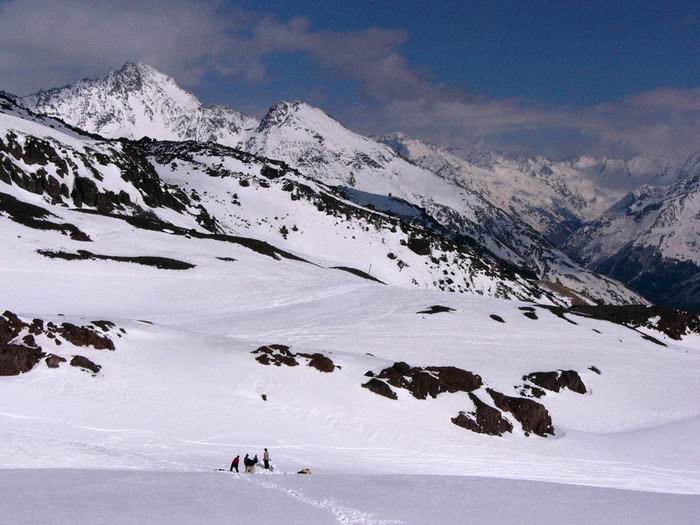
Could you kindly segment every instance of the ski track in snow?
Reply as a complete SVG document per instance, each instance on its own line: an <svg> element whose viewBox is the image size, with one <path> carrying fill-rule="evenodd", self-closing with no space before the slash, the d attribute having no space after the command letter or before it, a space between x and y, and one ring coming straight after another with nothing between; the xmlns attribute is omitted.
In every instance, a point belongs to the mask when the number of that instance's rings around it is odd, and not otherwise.
<svg viewBox="0 0 700 525"><path fill-rule="evenodd" d="M398 520L378 519L367 513L340 505L331 498L321 499L314 499L304 494L302 489L296 490L281 487L271 482L256 477L243 475L241 479L267 489L278 491L290 497L307 505L329 511L334 517L337 522L344 525L381 525L400 524L405 522Z"/></svg>

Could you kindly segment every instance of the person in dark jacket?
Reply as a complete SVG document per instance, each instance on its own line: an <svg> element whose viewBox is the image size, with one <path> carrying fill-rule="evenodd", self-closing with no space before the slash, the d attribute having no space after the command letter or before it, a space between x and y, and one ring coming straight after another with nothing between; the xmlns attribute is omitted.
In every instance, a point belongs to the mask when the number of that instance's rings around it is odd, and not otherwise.
<svg viewBox="0 0 700 525"><path fill-rule="evenodd" d="M263 460L264 468L266 469L270 469L270 457L269 452L267 448L264 448Z"/></svg>
<svg viewBox="0 0 700 525"><path fill-rule="evenodd" d="M240 459L240 457L238 454L233 460L230 469L230 471L233 472L235 468L235 470L237 474L239 472L238 468Z"/></svg>
<svg viewBox="0 0 700 525"><path fill-rule="evenodd" d="M244 458L244 462L245 470L246 473L252 473L253 469L253 467L257 461L250 458L248 454L246 454Z"/></svg>

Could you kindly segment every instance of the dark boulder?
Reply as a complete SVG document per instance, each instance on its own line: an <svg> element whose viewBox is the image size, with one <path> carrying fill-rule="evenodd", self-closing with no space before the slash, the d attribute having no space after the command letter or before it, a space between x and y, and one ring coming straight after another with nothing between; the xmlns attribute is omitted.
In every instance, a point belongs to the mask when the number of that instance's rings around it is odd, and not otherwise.
<svg viewBox="0 0 700 525"><path fill-rule="evenodd" d="M501 317L495 314L490 314L490 318L495 321L502 323L505 323L504 319Z"/></svg>
<svg viewBox="0 0 700 525"><path fill-rule="evenodd" d="M425 310L417 312L419 314L433 314L442 313L453 312L456 310L453 308L441 305L433 305Z"/></svg>
<svg viewBox="0 0 700 525"><path fill-rule="evenodd" d="M407 246L410 250L419 255L423 256L427 256L432 253L431 248L430 240L425 238L411 237L407 240Z"/></svg>
<svg viewBox="0 0 700 525"><path fill-rule="evenodd" d="M271 345L263 345L251 353L258 354L257 361L263 365L288 366L298 366L299 364L295 358L295 354L290 351L288 346L276 344Z"/></svg>
<svg viewBox="0 0 700 525"><path fill-rule="evenodd" d="M12 376L27 372L31 370L45 354L39 348L35 348L14 344L0 344L0 376Z"/></svg>
<svg viewBox="0 0 700 525"><path fill-rule="evenodd" d="M46 364L49 368L58 368L61 362L66 362L66 359L62 357L58 356L54 354L49 354L46 358L45 360Z"/></svg>
<svg viewBox="0 0 700 525"><path fill-rule="evenodd" d="M387 383L376 378L372 378L366 383L361 386L368 389L376 394L395 400L397 399L397 395L390 387Z"/></svg>
<svg viewBox="0 0 700 525"><path fill-rule="evenodd" d="M20 333L27 325L18 318L13 312L5 311L0 318L0 345L8 343L20 334Z"/></svg>
<svg viewBox="0 0 700 525"><path fill-rule="evenodd" d="M520 422L526 435L532 433L544 437L548 435L554 435L554 430L550 416L546 408L541 404L531 399L520 398L507 396L488 387L487 391L494 401L496 407L502 411L511 413L516 420Z"/></svg>
<svg viewBox="0 0 700 525"><path fill-rule="evenodd" d="M336 367L333 361L328 357L322 354L318 353L308 355L298 354L310 358L308 366L315 368L321 372L330 373L334 371Z"/></svg>
<svg viewBox="0 0 700 525"><path fill-rule="evenodd" d="M540 372L533 372L523 377L523 381L528 381L540 387L551 391L558 392L562 389L567 389L582 394L586 394L587 390L585 385L577 372L573 370L558 370L560 371Z"/></svg>
<svg viewBox="0 0 700 525"><path fill-rule="evenodd" d="M394 387L406 389L417 399L425 399L429 396L433 398L442 393L466 392L470 392L481 387L483 383L480 376L471 372L450 366L440 367L433 366L424 368L411 366L404 362L396 362L391 366L380 371L376 377L384 380Z"/></svg>
<svg viewBox="0 0 700 525"><path fill-rule="evenodd" d="M95 330L88 326L77 326L70 323L62 323L60 327L57 331L64 339L76 346L83 347L91 346L98 350L106 349L111 350L115 349L114 343L109 337L99 334Z"/></svg>
<svg viewBox="0 0 700 525"><path fill-rule="evenodd" d="M101 366L96 364L84 356L76 355L70 360L70 365L76 367L92 372L93 375L97 374L100 370Z"/></svg>
<svg viewBox="0 0 700 525"><path fill-rule="evenodd" d="M496 436L500 436L507 432L512 432L512 424L506 419L502 415L501 411L484 403L477 396L470 392L469 396L475 406L474 412L468 413L460 412L458 416L451 419L454 424L477 433Z"/></svg>

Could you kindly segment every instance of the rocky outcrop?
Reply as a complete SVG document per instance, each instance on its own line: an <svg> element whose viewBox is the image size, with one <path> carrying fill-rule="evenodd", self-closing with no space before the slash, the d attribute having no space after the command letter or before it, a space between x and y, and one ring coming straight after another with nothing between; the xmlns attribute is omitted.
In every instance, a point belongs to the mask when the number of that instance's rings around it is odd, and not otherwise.
<svg viewBox="0 0 700 525"><path fill-rule="evenodd" d="M61 362L66 362L66 359L60 356L58 356L54 354L50 354L46 357L45 361L46 365L50 368L58 368Z"/></svg>
<svg viewBox="0 0 700 525"><path fill-rule="evenodd" d="M77 347L83 347L98 350L114 350L115 346L111 338L112 332L118 330L116 335L120 337L126 331L109 321L94 321L89 325L81 326L66 322L59 325L39 319L34 319L30 322L25 322L12 312L6 310L0 317L0 376L16 375L30 371L43 357L48 368L58 368L62 362L66 362L66 358L52 353L45 353L37 342L37 338L42 336L59 346L65 342ZM96 373L101 368L85 357L77 356L70 362L74 366L78 366Z"/></svg>
<svg viewBox="0 0 700 525"><path fill-rule="evenodd" d="M71 366L78 367L84 370L91 372L93 376L99 372L102 367L100 365L96 364L89 359L83 356L77 355L71 359L70 364Z"/></svg>
<svg viewBox="0 0 700 525"><path fill-rule="evenodd" d="M339 367L333 362L331 358L320 353L293 353L288 346L279 344L263 345L251 353L257 355L256 360L262 365L287 366L291 367L300 365L299 359L306 360L307 365L321 372L330 373Z"/></svg>
<svg viewBox="0 0 700 525"><path fill-rule="evenodd" d="M384 369L377 374L375 380L385 380L389 385L408 390L416 399L425 399L429 396L433 398L442 393L449 392L470 392L481 387L483 383L480 376L471 372L451 366L412 367L404 362L396 362L390 367Z"/></svg>
<svg viewBox="0 0 700 525"><path fill-rule="evenodd" d="M522 377L524 381L528 381L540 387L550 391L557 392L563 389L567 389L580 394L585 394L587 391L586 387L578 373L573 370L557 370L559 371L539 372L534 372Z"/></svg>
<svg viewBox="0 0 700 525"><path fill-rule="evenodd" d="M366 383L362 384L362 387L367 389L376 394L395 400L397 399L397 395L386 382L383 381L376 378L372 378Z"/></svg>
<svg viewBox="0 0 700 525"><path fill-rule="evenodd" d="M85 250L79 250L75 253L61 251L43 250L41 249L36 252L50 258L55 258L67 260L106 260L118 262L123 262L139 264L154 267L159 269L176 270L187 270L195 267L195 265L190 263L170 258L157 256L123 256L96 254Z"/></svg>
<svg viewBox="0 0 700 525"><path fill-rule="evenodd" d="M64 339L75 346L82 347L91 346L98 350L106 349L109 350L115 350L114 342L108 337L104 335L98 334L95 330L88 326L77 326L70 323L62 323L60 327L57 331Z"/></svg>
<svg viewBox="0 0 700 525"><path fill-rule="evenodd" d="M516 420L521 423L523 430L527 436L531 433L544 437L555 434L551 418L546 408L541 404L531 399L520 398L507 396L488 387L487 391L493 400L497 408L502 411L511 413Z"/></svg>
<svg viewBox="0 0 700 525"><path fill-rule="evenodd" d="M335 370L336 366L332 360L328 357L322 354L318 353L312 354L297 354L300 356L309 358L308 366L315 368L320 372L329 373L333 372Z"/></svg>
<svg viewBox="0 0 700 525"><path fill-rule="evenodd" d="M18 375L30 371L39 361L45 355L40 348L14 344L0 344L0 376L9 376Z"/></svg>
<svg viewBox="0 0 700 525"><path fill-rule="evenodd" d="M489 406L472 393L468 393L469 397L475 405L475 411L468 413L460 412L459 415L451 419L453 424L477 433L495 436L500 436L507 432L512 432L512 425L507 419L503 417L501 411L496 408Z"/></svg>
<svg viewBox="0 0 700 525"><path fill-rule="evenodd" d="M442 313L453 312L456 310L453 308L441 305L433 305L425 310L417 312L419 314L433 314Z"/></svg>
<svg viewBox="0 0 700 525"><path fill-rule="evenodd" d="M257 354L256 361L263 365L286 366L298 366L299 364L295 357L297 355L290 351L287 345L274 344L262 346L250 353Z"/></svg>

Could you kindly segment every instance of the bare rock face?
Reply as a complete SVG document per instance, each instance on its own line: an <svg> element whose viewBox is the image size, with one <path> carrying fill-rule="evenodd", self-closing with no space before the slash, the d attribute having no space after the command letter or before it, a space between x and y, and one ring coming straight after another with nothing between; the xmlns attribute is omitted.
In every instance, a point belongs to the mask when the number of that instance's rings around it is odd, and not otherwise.
<svg viewBox="0 0 700 525"><path fill-rule="evenodd" d="M0 376L8 376L28 372L44 357L48 368L58 368L66 359L58 355L44 353L36 337L43 336L58 346L67 341L75 346L80 346L99 350L103 349L114 350L115 346L110 336L116 325L109 321L94 321L91 325L79 326L69 323L57 324L34 318L31 322L25 322L12 312L6 310L0 317ZM102 367L81 356L74 356L71 365L80 367L95 373ZM117 337L126 331L120 328Z"/></svg>
<svg viewBox="0 0 700 525"><path fill-rule="evenodd" d="M404 362L396 362L390 367L384 369L376 375L376 378L385 380L388 384L397 388L403 388L409 391L416 399L426 399L428 395L433 398L442 393L466 392L470 392L481 387L483 383L480 376L471 372L450 366L439 367L433 366L424 368L411 366Z"/></svg>
<svg viewBox="0 0 700 525"><path fill-rule="evenodd" d="M0 376L12 376L21 374L30 371L39 361L45 355L40 348L14 344L0 344Z"/></svg>
<svg viewBox="0 0 700 525"><path fill-rule="evenodd" d="M290 351L288 346L276 344L262 346L251 353L254 354L258 354L255 360L264 365L284 366L298 366L299 364L295 357L297 355Z"/></svg>
<svg viewBox="0 0 700 525"><path fill-rule="evenodd" d="M0 345L8 343L13 339L18 336L23 329L27 327L27 324L23 322L13 313L9 311L5 311L0 318Z"/></svg>
<svg viewBox="0 0 700 525"><path fill-rule="evenodd" d="M460 412L458 416L451 419L454 424L477 433L485 434L495 436L500 436L507 432L512 432L512 424L506 419L502 415L501 411L488 405L482 401L472 393L468 393L469 396L475 406L475 411L470 413Z"/></svg>
<svg viewBox="0 0 700 525"><path fill-rule="evenodd" d="M89 359L83 356L77 355L71 359L70 364L71 366L78 367L84 370L89 371L95 376L100 370L101 366L96 364Z"/></svg>
<svg viewBox="0 0 700 525"><path fill-rule="evenodd" d="M554 434L551 418L546 408L541 404L531 399L520 398L507 396L488 387L487 391L494 401L496 407L502 411L511 413L515 419L521 423L523 429L526 434L532 433L544 437Z"/></svg>
<svg viewBox="0 0 700 525"><path fill-rule="evenodd" d="M299 359L303 359L307 360L307 364L321 372L330 373L339 367L329 357L319 353L308 354L308 353L293 353L288 346L277 344L268 345L262 346L252 352L252 354L257 354L256 360L263 365L288 366L297 366L300 364Z"/></svg>
<svg viewBox="0 0 700 525"><path fill-rule="evenodd" d="M336 366L332 360L328 357L322 354L318 353L312 354L297 354L307 358L308 356L309 360L308 366L315 368L321 372L327 373L331 373L335 370Z"/></svg>
<svg viewBox="0 0 700 525"><path fill-rule="evenodd" d="M456 310L451 307L440 305L432 305L425 310L417 312L419 314L429 314L446 313L453 312Z"/></svg>
<svg viewBox="0 0 700 525"><path fill-rule="evenodd" d="M361 386L368 389L376 394L395 400L397 399L397 395L390 387L387 383L383 381L376 378L372 378L366 383Z"/></svg>
<svg viewBox="0 0 700 525"><path fill-rule="evenodd" d="M58 332L64 339L76 346L83 347L90 346L99 350L103 349L114 350L114 344L110 338L100 334L95 330L88 326L77 326L70 323L62 323Z"/></svg>
<svg viewBox="0 0 700 525"><path fill-rule="evenodd" d="M560 371L540 372L534 372L522 377L524 381L528 381L540 387L554 392L558 392L563 389L567 389L584 395L587 391L586 387L578 373L573 370L558 370Z"/></svg>
<svg viewBox="0 0 700 525"><path fill-rule="evenodd" d="M46 357L45 361L48 367L51 368L58 368L61 362L66 362L66 359L62 357L53 354L50 354Z"/></svg>

